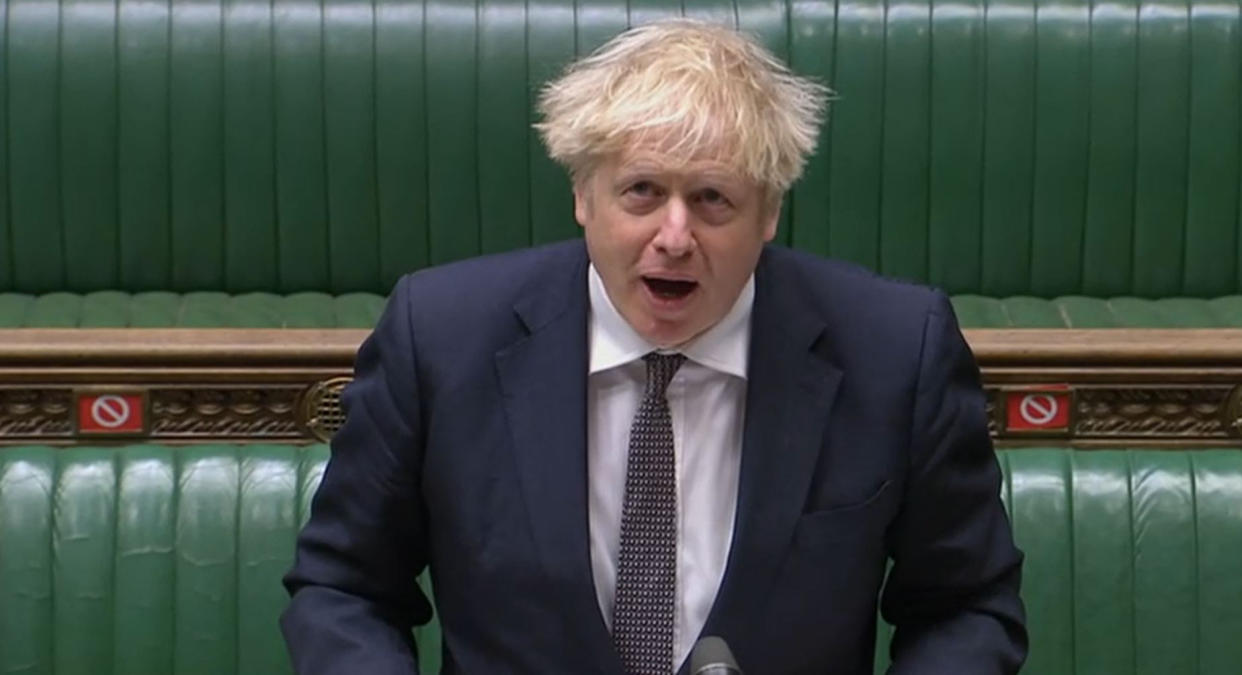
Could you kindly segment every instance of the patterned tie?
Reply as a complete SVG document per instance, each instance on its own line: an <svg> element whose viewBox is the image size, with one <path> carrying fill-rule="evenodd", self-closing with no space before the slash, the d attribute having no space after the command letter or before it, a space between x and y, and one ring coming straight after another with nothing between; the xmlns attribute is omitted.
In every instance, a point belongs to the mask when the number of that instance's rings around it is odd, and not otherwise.
<svg viewBox="0 0 1242 675"><path fill-rule="evenodd" d="M645 356L647 377L645 394L631 429L620 537L620 547L613 621L613 638L627 675L668 675L672 672L674 603L676 582L676 485L673 429L665 389L686 358L679 354L664 355L652 353Z"/></svg>

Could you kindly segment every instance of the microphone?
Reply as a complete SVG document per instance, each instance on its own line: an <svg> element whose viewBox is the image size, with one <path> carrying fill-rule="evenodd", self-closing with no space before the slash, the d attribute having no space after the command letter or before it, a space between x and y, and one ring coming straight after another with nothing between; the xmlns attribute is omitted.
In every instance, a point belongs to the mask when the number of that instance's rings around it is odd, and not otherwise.
<svg viewBox="0 0 1242 675"><path fill-rule="evenodd" d="M743 675L725 641L721 637L708 636L700 639L695 643L690 655L690 662L689 675Z"/></svg>

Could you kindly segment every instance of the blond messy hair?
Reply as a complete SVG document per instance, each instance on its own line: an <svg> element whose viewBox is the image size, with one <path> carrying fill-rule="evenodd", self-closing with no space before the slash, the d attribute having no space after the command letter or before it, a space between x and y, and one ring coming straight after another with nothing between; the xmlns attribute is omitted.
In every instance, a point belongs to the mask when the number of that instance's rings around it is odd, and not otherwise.
<svg viewBox="0 0 1242 675"><path fill-rule="evenodd" d="M576 182L588 177L600 161L637 144L656 146L662 154L688 161L706 156L721 160L778 198L795 182L814 148L830 90L821 84L793 74L783 63L752 39L730 28L690 19L669 19L640 26L619 34L589 56L570 65L561 77L544 86L537 106L544 120L536 124L551 157L566 167Z"/></svg>

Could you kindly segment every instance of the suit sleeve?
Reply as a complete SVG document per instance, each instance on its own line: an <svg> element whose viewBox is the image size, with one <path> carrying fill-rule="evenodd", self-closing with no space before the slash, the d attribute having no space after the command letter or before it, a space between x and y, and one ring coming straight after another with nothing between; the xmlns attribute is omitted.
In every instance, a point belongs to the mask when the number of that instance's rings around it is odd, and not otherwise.
<svg viewBox="0 0 1242 675"><path fill-rule="evenodd" d="M984 397L976 364L959 329L947 298L939 293L927 317L914 402L909 473L903 506L888 535L893 564L882 600L882 615L895 627L890 674L998 675L1017 672L1027 652L1023 605L1019 597L1022 556L1013 543L1011 528L999 496L1001 476L988 431Z"/></svg>
<svg viewBox="0 0 1242 675"><path fill-rule="evenodd" d="M418 673L412 627L430 620L431 606L414 581L426 564L426 515L418 489L422 450L414 340L411 326L407 277L397 284L377 326L358 351L354 379L342 396L347 420L332 441L331 454L308 521L297 541L295 564L283 581L292 599L280 622L297 673L309 675L351 674L392 675Z"/></svg>

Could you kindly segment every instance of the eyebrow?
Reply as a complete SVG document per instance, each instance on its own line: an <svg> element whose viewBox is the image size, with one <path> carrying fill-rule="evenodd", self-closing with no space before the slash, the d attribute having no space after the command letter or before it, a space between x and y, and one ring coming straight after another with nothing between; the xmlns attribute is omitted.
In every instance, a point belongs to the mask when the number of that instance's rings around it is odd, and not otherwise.
<svg viewBox="0 0 1242 675"><path fill-rule="evenodd" d="M663 175L673 171L670 167L648 160L641 160L628 164L618 167L617 174L618 178L627 179L637 175L652 174ZM695 173L695 177L700 177L725 183L736 187L742 181L741 177L734 173L718 169L709 169L704 171Z"/></svg>

